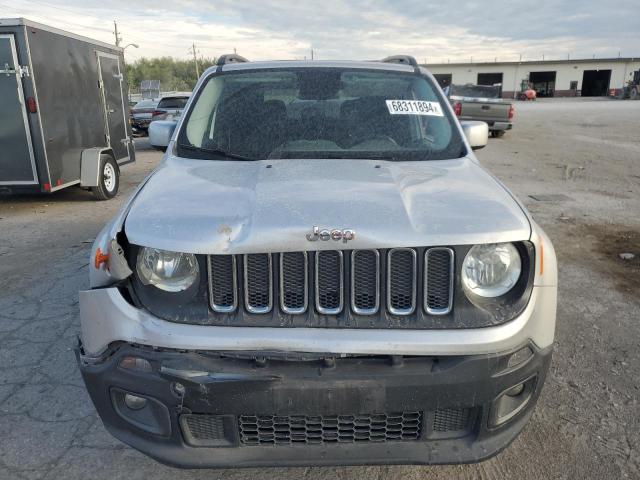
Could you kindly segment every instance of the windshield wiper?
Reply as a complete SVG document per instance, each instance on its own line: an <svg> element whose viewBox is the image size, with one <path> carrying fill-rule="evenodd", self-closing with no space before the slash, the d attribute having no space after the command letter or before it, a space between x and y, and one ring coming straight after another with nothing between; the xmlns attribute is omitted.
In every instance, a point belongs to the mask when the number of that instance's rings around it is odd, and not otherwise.
<svg viewBox="0 0 640 480"><path fill-rule="evenodd" d="M254 161L257 159L248 157L221 149L208 148L202 147L198 147L194 145L190 144L178 144L178 147L186 149L192 151L201 152L214 155L218 155L224 157L237 160Z"/></svg>

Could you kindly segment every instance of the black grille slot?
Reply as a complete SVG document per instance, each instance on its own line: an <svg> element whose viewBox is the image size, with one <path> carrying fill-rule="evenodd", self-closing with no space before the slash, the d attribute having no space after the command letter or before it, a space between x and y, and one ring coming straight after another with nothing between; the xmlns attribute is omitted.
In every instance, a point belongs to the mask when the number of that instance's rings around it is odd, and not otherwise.
<svg viewBox="0 0 640 480"><path fill-rule="evenodd" d="M231 312L235 310L237 306L237 297L236 276L235 257L232 255L211 255L209 258L209 282L210 304L213 310L219 312Z"/></svg>
<svg viewBox="0 0 640 480"><path fill-rule="evenodd" d="M356 250L352 252L351 273L352 271L351 285L351 289L352 308L355 313L364 314L373 314L377 312L379 308L379 298L380 290L379 279L380 275L379 258L379 254L377 250Z"/></svg>
<svg viewBox="0 0 640 480"><path fill-rule="evenodd" d="M198 447L216 447L231 446L237 444L237 437L236 420L234 416L226 415L192 414L183 414L179 416L179 422L185 442L190 445Z"/></svg>
<svg viewBox="0 0 640 480"><path fill-rule="evenodd" d="M302 313L306 311L308 302L308 265L306 252L294 252L290 253L282 253L280 257L280 284L281 308L285 313L296 314Z"/></svg>
<svg viewBox="0 0 640 480"><path fill-rule="evenodd" d="M442 433L451 432L460 432L467 431L470 426L470 421L472 417L472 410L468 408L450 408L446 409L439 409L435 411L433 427L434 432Z"/></svg>
<svg viewBox="0 0 640 480"><path fill-rule="evenodd" d="M238 420L240 439L244 445L275 445L372 442L405 441L416 440L420 438L422 427L422 412L402 412L401 413L381 414L337 415L312 416L296 415L286 416L264 415L257 416L251 415L240 416Z"/></svg>
<svg viewBox="0 0 640 480"><path fill-rule="evenodd" d="M414 312L416 300L416 252L412 249L403 248L389 250L388 257L387 286L387 296L388 310L392 313L398 315L408 315Z"/></svg>
<svg viewBox="0 0 640 480"><path fill-rule="evenodd" d="M272 280L272 267L270 254L245 254L244 260L245 305L248 311L252 313L266 313L270 311L272 307L272 295L273 291Z"/></svg>
<svg viewBox="0 0 640 480"><path fill-rule="evenodd" d="M429 314L440 315L449 313L452 307L453 293L453 281L454 255L453 250L446 248L431 248L425 254L425 272L424 289L425 309Z"/></svg>
<svg viewBox="0 0 640 480"><path fill-rule="evenodd" d="M184 427L187 428L193 438L200 441L211 440L218 440L224 437L224 423L222 417L213 415L182 415L181 417Z"/></svg>
<svg viewBox="0 0 640 480"><path fill-rule="evenodd" d="M341 312L343 307L343 256L341 251L324 251L316 253L315 273L316 289L316 307L319 312L323 314L336 314Z"/></svg>

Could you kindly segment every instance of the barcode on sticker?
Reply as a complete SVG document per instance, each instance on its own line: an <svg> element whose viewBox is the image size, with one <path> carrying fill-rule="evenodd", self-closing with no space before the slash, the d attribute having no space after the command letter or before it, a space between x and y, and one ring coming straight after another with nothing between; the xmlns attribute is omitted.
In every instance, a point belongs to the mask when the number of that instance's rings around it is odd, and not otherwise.
<svg viewBox="0 0 640 480"><path fill-rule="evenodd" d="M386 100L386 104L390 114L422 115L433 116L444 116L442 109L439 103L435 102L415 100Z"/></svg>

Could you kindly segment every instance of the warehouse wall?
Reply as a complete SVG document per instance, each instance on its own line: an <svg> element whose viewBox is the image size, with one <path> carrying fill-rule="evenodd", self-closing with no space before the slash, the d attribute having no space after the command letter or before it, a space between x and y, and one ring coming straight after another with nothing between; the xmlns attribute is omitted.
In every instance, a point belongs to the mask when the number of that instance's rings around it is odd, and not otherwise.
<svg viewBox="0 0 640 480"><path fill-rule="evenodd" d="M574 91L570 91L570 81L578 81L577 89L578 93L582 88L583 74L585 70L611 70L611 78L609 88L621 89L627 80L632 79L632 72L640 68L640 58L632 61L623 61L611 60L580 62L561 61L557 62L540 62L481 64L447 64L427 65L427 69L436 74L452 74L452 83L456 84L477 83L478 73L503 73L503 98L514 98L514 92L520 92L521 81L529 77L530 72L556 71L555 96L567 96L574 95Z"/></svg>

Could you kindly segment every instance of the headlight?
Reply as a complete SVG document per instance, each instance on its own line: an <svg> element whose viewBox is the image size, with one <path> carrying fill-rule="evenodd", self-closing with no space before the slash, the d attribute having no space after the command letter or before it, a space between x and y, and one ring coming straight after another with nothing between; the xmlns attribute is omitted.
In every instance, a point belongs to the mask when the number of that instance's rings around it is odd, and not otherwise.
<svg viewBox="0 0 640 480"><path fill-rule="evenodd" d="M484 297L498 297L508 292L517 282L521 273L521 260L519 252L513 244L509 243L487 244L473 246L466 255L462 268L462 281L465 288L477 295Z"/></svg>
<svg viewBox="0 0 640 480"><path fill-rule="evenodd" d="M162 290L169 292L179 292L188 289L198 279L199 268L195 255L186 253L174 252L152 248L142 247L139 252L137 259L136 270L139 278L142 283L146 285L153 285Z"/></svg>

